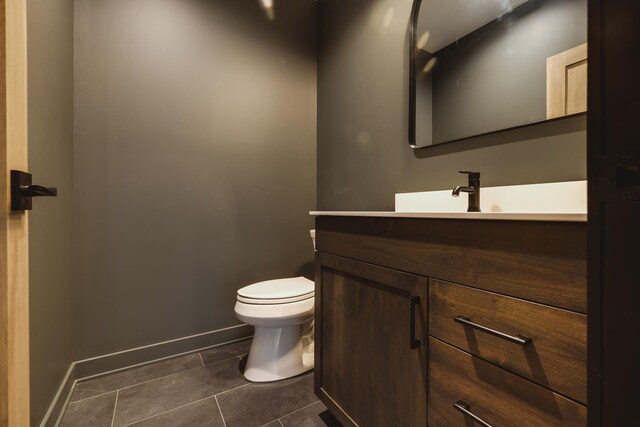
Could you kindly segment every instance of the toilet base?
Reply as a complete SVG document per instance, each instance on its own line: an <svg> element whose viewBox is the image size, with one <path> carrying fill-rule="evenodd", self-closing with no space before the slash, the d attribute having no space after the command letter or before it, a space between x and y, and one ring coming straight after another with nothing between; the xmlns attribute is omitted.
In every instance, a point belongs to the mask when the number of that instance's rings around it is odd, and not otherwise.
<svg viewBox="0 0 640 427"><path fill-rule="evenodd" d="M244 373L246 379L253 382L267 382L276 381L292 377L313 369L314 365L313 318L301 324L291 325L281 327L255 326L253 339Z"/></svg>

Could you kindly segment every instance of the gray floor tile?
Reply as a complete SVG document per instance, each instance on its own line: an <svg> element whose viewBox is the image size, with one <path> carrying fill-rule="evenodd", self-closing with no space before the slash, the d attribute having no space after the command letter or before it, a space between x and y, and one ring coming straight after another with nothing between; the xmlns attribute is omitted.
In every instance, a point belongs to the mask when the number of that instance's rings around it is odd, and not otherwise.
<svg viewBox="0 0 640 427"><path fill-rule="evenodd" d="M233 388L247 383L239 368L240 361L237 357L229 360L212 364L182 372L121 390L119 394L114 421L114 427L122 426L142 420Z"/></svg>
<svg viewBox="0 0 640 427"><path fill-rule="evenodd" d="M280 419L281 423L285 427L340 427L341 425L328 411L325 405L321 402L317 402L305 408L297 411Z"/></svg>
<svg viewBox="0 0 640 427"><path fill-rule="evenodd" d="M75 401L107 392L130 386L169 375L197 367L202 366L201 360L198 354L192 354L157 362L152 364L139 367L78 383L72 396L71 401Z"/></svg>
<svg viewBox="0 0 640 427"><path fill-rule="evenodd" d="M102 395L93 397L73 403L69 404L66 410L60 425L62 427L81 427L90 426L94 427L111 426L117 392L112 392Z"/></svg>
<svg viewBox="0 0 640 427"><path fill-rule="evenodd" d="M217 347L201 352L202 359L205 364L213 363L224 360L248 354L251 343L251 339L248 339Z"/></svg>
<svg viewBox="0 0 640 427"><path fill-rule="evenodd" d="M281 381L269 383L253 383L244 387L219 395L218 400L227 427L242 426L240 427L260 426L291 413L296 410L305 407L318 400L313 391L313 372L301 376Z"/></svg>
<svg viewBox="0 0 640 427"><path fill-rule="evenodd" d="M224 423L216 402L215 397L211 397L170 411L137 423L131 424L130 427L224 427Z"/></svg>
<svg viewBox="0 0 640 427"><path fill-rule="evenodd" d="M282 427L282 425L279 420L275 420L271 422L267 424L261 427Z"/></svg>

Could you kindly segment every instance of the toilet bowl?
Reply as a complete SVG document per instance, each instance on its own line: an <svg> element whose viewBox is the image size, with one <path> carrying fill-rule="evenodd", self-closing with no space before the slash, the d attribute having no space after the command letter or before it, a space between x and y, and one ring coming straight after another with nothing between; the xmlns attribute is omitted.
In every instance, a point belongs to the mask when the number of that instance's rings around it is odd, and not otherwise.
<svg viewBox="0 0 640 427"><path fill-rule="evenodd" d="M238 290L235 312L239 320L254 327L254 333L244 373L246 379L253 382L264 382L275 381L296 376L313 368L314 364L313 348L314 282L302 277L261 281Z"/></svg>

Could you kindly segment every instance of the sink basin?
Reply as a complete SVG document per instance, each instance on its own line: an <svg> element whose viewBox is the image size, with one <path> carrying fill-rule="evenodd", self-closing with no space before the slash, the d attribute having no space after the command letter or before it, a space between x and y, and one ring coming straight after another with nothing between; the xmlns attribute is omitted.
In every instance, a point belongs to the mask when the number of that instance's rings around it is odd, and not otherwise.
<svg viewBox="0 0 640 427"><path fill-rule="evenodd" d="M587 210L587 181L572 181L566 182L490 187L481 187L480 208L483 213L536 214L585 214ZM467 194L462 194L458 197L453 197L450 190L435 191L407 193L399 193L395 195L395 212L432 213L457 213L466 212L468 201Z"/></svg>

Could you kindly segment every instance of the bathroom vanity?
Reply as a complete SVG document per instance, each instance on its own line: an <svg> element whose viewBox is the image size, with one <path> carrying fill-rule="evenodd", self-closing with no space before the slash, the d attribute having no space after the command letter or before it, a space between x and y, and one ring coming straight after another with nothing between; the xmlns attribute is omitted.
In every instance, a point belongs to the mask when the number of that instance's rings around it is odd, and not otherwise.
<svg viewBox="0 0 640 427"><path fill-rule="evenodd" d="M587 333L586 268L586 215L566 214L524 215L499 213L450 214L389 212L385 213L314 212L317 232L315 332L315 392L344 426L451 426L480 425L503 426L585 426L587 414L586 337Z"/></svg>

